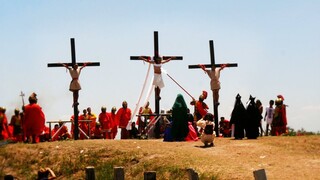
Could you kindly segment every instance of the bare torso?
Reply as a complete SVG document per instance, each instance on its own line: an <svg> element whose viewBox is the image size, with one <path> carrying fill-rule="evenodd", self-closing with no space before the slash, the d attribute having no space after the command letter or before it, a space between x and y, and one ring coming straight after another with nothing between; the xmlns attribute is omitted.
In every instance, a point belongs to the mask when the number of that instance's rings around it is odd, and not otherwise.
<svg viewBox="0 0 320 180"><path fill-rule="evenodd" d="M161 64L154 64L154 73L157 74L161 74Z"/></svg>

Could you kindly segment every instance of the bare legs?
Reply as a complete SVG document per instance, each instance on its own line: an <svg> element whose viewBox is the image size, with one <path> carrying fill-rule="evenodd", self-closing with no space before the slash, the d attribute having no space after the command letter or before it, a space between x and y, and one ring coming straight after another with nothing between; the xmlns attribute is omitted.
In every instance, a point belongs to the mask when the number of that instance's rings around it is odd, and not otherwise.
<svg viewBox="0 0 320 180"><path fill-rule="evenodd" d="M159 101L161 99L160 95L161 89L158 87L156 87L155 90L156 96Z"/></svg>
<svg viewBox="0 0 320 180"><path fill-rule="evenodd" d="M80 91L76 90L74 91L73 92L73 103L72 107L74 107L74 106L79 104L78 101L79 96L79 92Z"/></svg>
<svg viewBox="0 0 320 180"><path fill-rule="evenodd" d="M214 89L213 92L214 103L217 105L219 105L219 89Z"/></svg>

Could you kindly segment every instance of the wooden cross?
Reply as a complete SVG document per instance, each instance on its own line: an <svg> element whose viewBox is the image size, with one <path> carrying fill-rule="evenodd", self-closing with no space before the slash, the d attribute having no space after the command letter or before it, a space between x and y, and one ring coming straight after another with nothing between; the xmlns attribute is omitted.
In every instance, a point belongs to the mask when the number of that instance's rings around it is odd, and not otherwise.
<svg viewBox="0 0 320 180"><path fill-rule="evenodd" d="M210 48L210 52L211 64L206 64L202 66L206 66L204 67L209 68L214 71L213 65L215 67L220 67L225 64L215 64L214 47L213 40L210 40L209 42ZM215 131L217 136L219 135L218 126L218 118L219 120L218 113L218 104L214 102L214 100L213 99L214 111L215 127ZM236 63L229 63L224 65L226 65L226 67L236 67L239 65ZM199 65L189 65L189 69L191 69L202 68ZM212 98L215 99L215 97ZM213 95L214 97L214 94Z"/></svg>
<svg viewBox="0 0 320 180"><path fill-rule="evenodd" d="M22 99L23 108L25 105L24 98L25 94L21 91L20 95Z"/></svg>
<svg viewBox="0 0 320 180"><path fill-rule="evenodd" d="M154 53L153 60L160 58L159 53L159 47L158 36L158 32L156 31L154 31ZM155 94L155 113L158 114L159 114L160 110L160 100ZM165 60L169 59L170 58L174 58L171 60L183 60L183 57L181 56L162 56L162 59ZM151 59L151 57L149 56L130 56L130 60L141 60L140 57L142 57L146 59ZM155 87L155 92L159 91L158 87Z"/></svg>
<svg viewBox="0 0 320 180"><path fill-rule="evenodd" d="M71 43L71 63L49 63L47 66L50 67L64 67L64 65L62 64L73 67L76 63L77 64L80 66L86 65L87 66L100 66L100 63L98 62L88 62L82 63L76 62L75 44L75 42L74 38L72 38L70 39ZM74 107L74 138L76 141L79 137L78 136L79 132L78 115L79 110L78 109L78 104L74 104L73 109Z"/></svg>

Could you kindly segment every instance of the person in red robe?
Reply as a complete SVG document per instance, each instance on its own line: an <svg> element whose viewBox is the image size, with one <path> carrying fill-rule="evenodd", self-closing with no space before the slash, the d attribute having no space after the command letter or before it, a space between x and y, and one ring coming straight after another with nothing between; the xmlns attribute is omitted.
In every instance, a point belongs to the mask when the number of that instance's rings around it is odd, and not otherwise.
<svg viewBox="0 0 320 180"><path fill-rule="evenodd" d="M271 134L274 136L278 136L283 134L286 133L287 129L287 121L286 110L286 106L287 105L283 104L284 98L282 95L278 95L276 100L275 103L276 104L273 121L272 122L272 129Z"/></svg>
<svg viewBox="0 0 320 180"><path fill-rule="evenodd" d="M70 117L71 125L71 131L70 129L71 138L74 138L74 126L75 128L74 121L74 114ZM78 111L78 128L80 125L80 121L79 123L80 118L79 113L79 109ZM77 132L80 133L78 135L81 133Z"/></svg>
<svg viewBox="0 0 320 180"><path fill-rule="evenodd" d="M190 104L195 106L195 110L194 115L196 121L199 120L205 116L208 112L209 107L207 105L204 101L207 97L207 93L206 91L202 91L204 92L199 96L199 100L197 101L193 100Z"/></svg>
<svg viewBox="0 0 320 180"><path fill-rule="evenodd" d="M45 127L45 116L43 112L41 107L37 104L37 95L36 93L32 93L32 94L29 98L29 104L25 106L24 107L24 128L26 137L28 142L36 143L39 142L39 137L42 133Z"/></svg>
<svg viewBox="0 0 320 180"><path fill-rule="evenodd" d="M230 121L224 118L225 117L220 117L219 128L219 133L220 131L219 137L231 137L231 132Z"/></svg>
<svg viewBox="0 0 320 180"><path fill-rule="evenodd" d="M5 140L9 138L11 134L10 133L8 124L7 117L5 113L6 112L6 108L2 107L0 107L0 140Z"/></svg>
<svg viewBox="0 0 320 180"><path fill-rule="evenodd" d="M52 137L52 141L56 141L59 140L59 134L58 129L59 131L59 125L57 124L56 123L54 127L51 131Z"/></svg>
<svg viewBox="0 0 320 180"><path fill-rule="evenodd" d="M89 135L87 136L91 136L88 134L88 126L87 122L80 122L83 120L89 120L88 113L87 115L87 111L85 108L83 111L83 114L80 115L78 119L79 119L79 132L80 138L78 139L84 139L87 137L83 134L85 133Z"/></svg>
<svg viewBox="0 0 320 180"><path fill-rule="evenodd" d="M91 133L91 138L94 139L100 139L104 138L104 134L101 128L100 122L97 122L94 129Z"/></svg>
<svg viewBox="0 0 320 180"><path fill-rule="evenodd" d="M74 116L73 114L70 118L71 124L71 129L70 134L71 132L71 137L74 138ZM78 115L78 120L79 120L79 116ZM79 124L79 123L78 121L78 126ZM78 110L78 112L79 112L79 111Z"/></svg>
<svg viewBox="0 0 320 180"><path fill-rule="evenodd" d="M59 131L59 136L60 138L58 139L63 140L71 139L71 136L68 130L68 128L64 123L60 121L59 123L59 127L62 129Z"/></svg>
<svg viewBox="0 0 320 180"><path fill-rule="evenodd" d="M111 126L111 121L110 117L106 111L106 107L101 107L101 113L99 115L98 121L99 121L101 128L101 129L103 133L103 138L106 139L110 139L112 138L111 131L112 127Z"/></svg>
<svg viewBox="0 0 320 180"><path fill-rule="evenodd" d="M50 129L48 126L45 126L43 131L40 136L39 135L40 142L49 142L50 140L50 131L49 133Z"/></svg>
<svg viewBox="0 0 320 180"><path fill-rule="evenodd" d="M204 129L200 128L200 132L198 132L197 125L197 121L203 118L208 112L209 107L207 105L204 101L207 97L207 93L206 91L202 91L202 94L200 95L198 100L193 99L193 100L190 104L194 106L194 112L193 116L194 118L194 122L192 124L198 135L199 136L202 132L202 130Z"/></svg>
<svg viewBox="0 0 320 180"><path fill-rule="evenodd" d="M115 139L116 136L118 131L119 122L116 118L116 114L117 110L116 107L112 107L111 112L108 113L109 118L111 123L111 139Z"/></svg>
<svg viewBox="0 0 320 180"><path fill-rule="evenodd" d="M197 141L198 139L197 131L195 130L191 122L188 122L188 126L189 130L187 137L186 136L185 141Z"/></svg>
<svg viewBox="0 0 320 180"><path fill-rule="evenodd" d="M128 105L126 101L123 101L122 106L123 107L119 109L116 114L116 120L119 121L119 128L121 128L121 139L128 139L129 137L129 131L127 130L127 126L131 118L132 112L131 114L131 109L126 106Z"/></svg>

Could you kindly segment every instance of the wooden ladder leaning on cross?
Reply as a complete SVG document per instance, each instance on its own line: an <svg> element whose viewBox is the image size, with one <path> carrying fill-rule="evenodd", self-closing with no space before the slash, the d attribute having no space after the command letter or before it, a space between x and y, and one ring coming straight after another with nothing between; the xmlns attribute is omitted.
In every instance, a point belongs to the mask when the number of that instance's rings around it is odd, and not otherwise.
<svg viewBox="0 0 320 180"><path fill-rule="evenodd" d="M205 68L211 68L211 73L216 73L215 72L215 68L220 67L224 68L225 67L236 67L239 65L236 63L218 64L215 64L214 47L213 41L211 39L209 42L210 48L210 52L211 64L199 65L189 65L189 69L192 69L201 68L205 70ZM214 114L215 125L215 129L214 129L217 136L219 136L218 119L219 119L218 112L218 105L219 107L218 96L219 96L218 91L216 92L213 88L211 83L211 88L213 95ZM212 76L216 75L214 74L211 75L211 77L209 73L209 75L212 82ZM215 80L218 80L219 82L219 78Z"/></svg>
<svg viewBox="0 0 320 180"><path fill-rule="evenodd" d="M155 64L154 65L154 70L156 74L157 67L155 66L159 66L161 67L161 64L167 62L171 60L183 60L183 57L181 56L164 56L160 57L159 54L159 47L158 36L158 32L156 31L154 31L154 52L153 61L149 61L151 60L151 57L149 56L130 56L130 60L143 60L149 63ZM156 86L155 89L155 114L157 114L158 115L160 111L160 88ZM160 72L161 74L161 69L160 70L159 74ZM155 76L154 78L156 78Z"/></svg>
<svg viewBox="0 0 320 180"><path fill-rule="evenodd" d="M75 72L77 77L75 79L73 74L71 74L71 70L77 70L78 66L82 66L81 67L80 69L84 67L85 66L100 66L100 63L98 62L86 62L84 63L80 62L76 62L75 43L74 37L70 39L71 43L71 56L72 60L71 63L50 63L46 66L51 67L64 67L68 68L73 79L71 80L74 81L78 81L78 77L80 73L81 72ZM74 99L73 101L74 115L74 138L76 141L79 137L79 131L78 116L79 112L78 105L79 105L78 100L78 92L81 88L79 83L79 90L72 90Z"/></svg>

